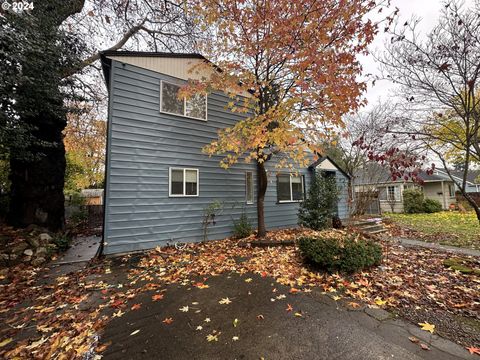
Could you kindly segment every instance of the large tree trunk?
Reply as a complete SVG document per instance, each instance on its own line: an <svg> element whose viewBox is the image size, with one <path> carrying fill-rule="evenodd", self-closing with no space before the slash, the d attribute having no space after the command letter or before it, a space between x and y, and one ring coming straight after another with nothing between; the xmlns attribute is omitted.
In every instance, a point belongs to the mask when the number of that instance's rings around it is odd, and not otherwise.
<svg viewBox="0 0 480 360"><path fill-rule="evenodd" d="M268 180L264 162L257 162L258 187L257 196L257 212L258 232L257 237L263 237L266 235L266 231L264 211L264 206L265 192L266 194Z"/></svg>
<svg viewBox="0 0 480 360"><path fill-rule="evenodd" d="M23 227L33 223L47 228L53 231L64 229L64 179L66 163L62 132L66 124L65 118L60 115L53 117L47 115L30 120L37 128L33 135L41 142L48 143L44 146L36 144L26 149L35 155L35 159L17 159L13 156L10 161L10 175L11 185L9 221L14 226Z"/></svg>
<svg viewBox="0 0 480 360"><path fill-rule="evenodd" d="M19 118L32 139L26 144L13 144L10 150L10 178L11 182L10 205L8 220L12 225L22 227L32 224L36 224L54 231L64 229L64 182L66 163L62 132L66 125L66 109L64 103L64 95L61 91L63 67L60 57L65 55L62 47L55 48L59 40L58 29L67 17L81 10L85 0L66 1L60 0L48 0L36 4L30 29L26 29L25 34L31 47L27 47L21 64L22 76L18 81L16 93L16 107Z"/></svg>

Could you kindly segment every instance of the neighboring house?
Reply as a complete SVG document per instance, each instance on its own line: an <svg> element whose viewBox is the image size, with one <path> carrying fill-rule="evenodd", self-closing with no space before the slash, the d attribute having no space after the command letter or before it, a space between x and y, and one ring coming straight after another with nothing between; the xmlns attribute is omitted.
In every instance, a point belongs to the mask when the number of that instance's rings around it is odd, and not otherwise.
<svg viewBox="0 0 480 360"><path fill-rule="evenodd" d="M188 100L176 98L179 88L189 79L199 79L215 69L189 72L195 64L208 62L203 56L195 54L146 53L138 52L107 52L102 54L102 64L109 93L104 235L106 254L135 251L178 242L202 241L202 223L205 208L215 202L221 203L223 208L208 232L208 239L220 239L232 235L233 223L245 211L252 225L256 226L257 212L256 193L257 181L256 164L240 162L226 171L219 166L220 157L210 157L202 153L202 148L216 138L219 130L233 125L242 118L241 114L230 112L226 106L230 99L223 93L214 91L205 97L199 94ZM297 226L298 203L303 199L316 169L332 172L343 189L337 211L340 218L347 217L346 205L347 177L329 158L322 158L307 169L300 169L296 172L276 169L274 160L267 162L268 187L265 199L265 215L266 225L269 229Z"/></svg>
<svg viewBox="0 0 480 360"><path fill-rule="evenodd" d="M467 174L466 181L466 192L471 193L480 193L480 170L469 170ZM450 170L451 174L457 182L461 184L463 180L464 173L460 170ZM446 171L440 168L439 172L446 173Z"/></svg>
<svg viewBox="0 0 480 360"><path fill-rule="evenodd" d="M377 164L370 164L366 168L360 169L354 177L354 182L355 200L361 197L366 193L374 193L375 197L371 201L378 201L380 212L404 212L403 197L403 193L405 189L412 188L418 188L422 190L425 198L433 199L439 201L444 209L449 209L450 205L456 204L456 198L455 196L456 188L454 183L444 171L440 170L435 170L433 174L429 175L423 172L418 176L424 181L421 183L415 183L410 180L398 179L393 181L388 169Z"/></svg>
<svg viewBox="0 0 480 360"><path fill-rule="evenodd" d="M80 191L81 196L85 199L85 205L103 205L104 189L84 189Z"/></svg>

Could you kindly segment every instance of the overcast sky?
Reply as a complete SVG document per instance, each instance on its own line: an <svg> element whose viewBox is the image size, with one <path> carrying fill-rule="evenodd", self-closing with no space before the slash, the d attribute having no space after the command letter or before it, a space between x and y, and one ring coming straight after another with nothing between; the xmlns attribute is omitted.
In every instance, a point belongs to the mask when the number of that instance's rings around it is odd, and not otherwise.
<svg viewBox="0 0 480 360"><path fill-rule="evenodd" d="M415 15L421 18L422 20L418 28L423 34L428 33L436 24L439 18L442 9L444 5L442 0L391 0L391 9L398 7L400 11L399 13L401 24ZM369 103L368 107L377 102L379 98L387 98L392 88L391 84L386 81L378 81L374 87L369 86L366 96ZM371 55L361 59L364 69L364 73L369 73L374 74L378 73L378 67ZM370 50L374 52L381 51L385 38L383 30L371 45ZM473 4L474 0L464 0L465 6Z"/></svg>

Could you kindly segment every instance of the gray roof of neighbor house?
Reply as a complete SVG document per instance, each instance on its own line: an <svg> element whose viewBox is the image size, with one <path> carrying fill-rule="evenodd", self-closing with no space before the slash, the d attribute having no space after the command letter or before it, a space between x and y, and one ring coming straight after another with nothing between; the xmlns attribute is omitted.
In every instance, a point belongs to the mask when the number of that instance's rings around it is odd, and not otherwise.
<svg viewBox="0 0 480 360"><path fill-rule="evenodd" d="M371 184L384 183L394 182L391 176L390 172L388 168L377 163L369 163L366 167L358 170L354 177L354 184L357 185ZM443 181L450 180L447 174L440 172L435 172L430 175L423 171L419 174L419 178L426 182ZM401 182L405 181L402 177L394 181L397 182Z"/></svg>
<svg viewBox="0 0 480 360"><path fill-rule="evenodd" d="M480 184L480 170L469 170L467 174L467 182L469 182L473 184ZM463 179L463 171L459 170L450 170L450 173L454 176L458 177L459 179ZM438 169L444 171L446 171L443 169Z"/></svg>

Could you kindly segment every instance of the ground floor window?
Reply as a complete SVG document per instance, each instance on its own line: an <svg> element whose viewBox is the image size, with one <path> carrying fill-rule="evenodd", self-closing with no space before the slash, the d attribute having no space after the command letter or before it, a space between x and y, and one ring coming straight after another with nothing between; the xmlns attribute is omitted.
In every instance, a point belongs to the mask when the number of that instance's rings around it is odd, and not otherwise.
<svg viewBox="0 0 480 360"><path fill-rule="evenodd" d="M388 186L380 188L379 189L379 199L382 201L401 201L400 196L400 186L396 185L391 185L393 186Z"/></svg>
<svg viewBox="0 0 480 360"><path fill-rule="evenodd" d="M303 200L304 196L304 178L302 175L288 174L278 174L277 177L277 202L290 202L299 201Z"/></svg>
<svg viewBox="0 0 480 360"><path fill-rule="evenodd" d="M169 196L175 197L188 196L198 196L199 177L199 173L198 169L184 168L169 168Z"/></svg>

